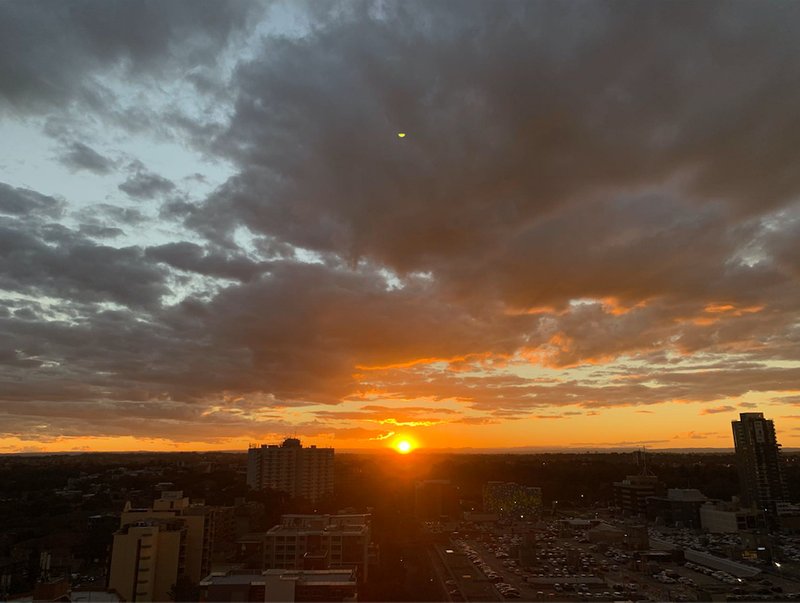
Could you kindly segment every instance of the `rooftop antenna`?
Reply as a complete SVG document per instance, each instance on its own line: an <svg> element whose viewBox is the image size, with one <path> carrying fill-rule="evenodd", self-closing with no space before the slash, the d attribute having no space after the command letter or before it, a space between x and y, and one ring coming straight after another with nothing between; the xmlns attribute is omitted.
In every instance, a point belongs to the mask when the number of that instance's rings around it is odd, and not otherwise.
<svg viewBox="0 0 800 603"><path fill-rule="evenodd" d="M637 453L637 460L639 461L640 469L640 475L645 476L655 476L652 472L648 470L647 466L647 462L646 447L642 445L642 447Z"/></svg>

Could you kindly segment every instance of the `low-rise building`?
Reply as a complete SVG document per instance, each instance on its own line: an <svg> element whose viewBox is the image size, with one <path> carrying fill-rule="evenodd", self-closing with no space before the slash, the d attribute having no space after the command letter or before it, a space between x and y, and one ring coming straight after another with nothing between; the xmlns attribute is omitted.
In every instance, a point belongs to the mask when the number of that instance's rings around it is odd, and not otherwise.
<svg viewBox="0 0 800 603"><path fill-rule="evenodd" d="M708 502L699 508L701 527L704 531L715 533L734 533L739 531L759 529L766 527L766 520L763 512L750 508L743 508L739 506L738 501L728 503L724 502Z"/></svg>
<svg viewBox="0 0 800 603"><path fill-rule="evenodd" d="M681 527L696 529L700 529L700 509L709 499L697 489L668 489L666 496L653 496L646 499L646 513L648 521L668 526Z"/></svg>
<svg viewBox="0 0 800 603"><path fill-rule="evenodd" d="M624 480L613 483L614 505L622 509L624 514L645 516L647 508L647 499L651 497L662 496L665 490L664 486L656 476L645 474L627 476Z"/></svg>
<svg viewBox="0 0 800 603"><path fill-rule="evenodd" d="M354 569L302 570L271 569L263 572L237 571L210 574L200 582L200 601L212 603L254 602L278 603L324 601L335 602L355 601L357 597L357 577Z"/></svg>
<svg viewBox="0 0 800 603"><path fill-rule="evenodd" d="M460 512L458 490L449 480L427 480L415 483L414 498L414 514L417 519L424 520L439 520L443 518L456 518Z"/></svg>
<svg viewBox="0 0 800 603"><path fill-rule="evenodd" d="M264 569L355 569L359 580L366 580L372 552L370 523L372 517L368 514L310 515L291 514L282 516L282 522L267 531L264 543Z"/></svg>

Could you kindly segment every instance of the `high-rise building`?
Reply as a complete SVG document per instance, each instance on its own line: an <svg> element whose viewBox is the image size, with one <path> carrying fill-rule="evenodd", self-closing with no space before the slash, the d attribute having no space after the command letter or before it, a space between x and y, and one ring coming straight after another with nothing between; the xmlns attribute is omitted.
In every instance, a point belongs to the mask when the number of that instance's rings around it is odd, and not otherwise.
<svg viewBox="0 0 800 603"><path fill-rule="evenodd" d="M777 441L773 420L765 419L763 413L758 412L740 413L740 420L732 422L732 426L740 484L741 501L743 505L754 507L772 516L776 515L777 503L788 501L788 491L784 476L780 445Z"/></svg>
<svg viewBox="0 0 800 603"><path fill-rule="evenodd" d="M333 492L334 448L303 447L299 439L288 438L280 445L271 445L251 446L248 451L247 482L248 486L256 490L272 489L285 492L296 498L304 498L313 502L325 495Z"/></svg>

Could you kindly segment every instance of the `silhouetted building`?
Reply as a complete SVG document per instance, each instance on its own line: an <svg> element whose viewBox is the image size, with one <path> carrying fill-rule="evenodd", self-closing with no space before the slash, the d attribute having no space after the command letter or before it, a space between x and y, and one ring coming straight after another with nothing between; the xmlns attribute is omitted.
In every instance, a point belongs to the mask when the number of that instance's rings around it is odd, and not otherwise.
<svg viewBox="0 0 800 603"><path fill-rule="evenodd" d="M333 493L334 481L334 448L303 447L297 438L288 438L280 445L271 445L251 446L248 451L247 485L256 490L272 489L284 492L296 498L304 498L313 502L325 495Z"/></svg>
<svg viewBox="0 0 800 603"><path fill-rule="evenodd" d="M645 516L647 511L647 498L663 496L665 488L656 476L650 475L629 475L622 481L613 483L614 504L619 507L627 514Z"/></svg>
<svg viewBox="0 0 800 603"><path fill-rule="evenodd" d="M262 571L232 570L225 572L215 572L205 577L199 584L201 602L228 603L252 603L256 602L261 603L265 601L265 578Z"/></svg>
<svg viewBox="0 0 800 603"><path fill-rule="evenodd" d="M249 533L239 537L236 541L236 560L244 565L248 569L261 569L264 555L264 545L266 537L266 532L259 532L257 533Z"/></svg>
<svg viewBox="0 0 800 603"><path fill-rule="evenodd" d="M264 567L268 569L356 569L359 580L366 580L370 559L374 552L371 542L371 516L367 514L329 515L304 515L292 514L282 516L282 523L267 531L264 546Z"/></svg>
<svg viewBox="0 0 800 603"><path fill-rule="evenodd" d="M647 499L651 497L660 497L665 495L665 486L648 469L646 451L642 449L635 452L640 471L637 475L629 475L622 481L613 483L613 494L615 506L621 508L623 512L628 515L646 516L647 510Z"/></svg>
<svg viewBox="0 0 800 603"><path fill-rule="evenodd" d="M541 488L537 487L520 485L512 482L505 482L493 481L485 484L483 488L483 500L484 510L489 513L494 513L503 518L524 519L530 520L540 514L542 503L542 493Z"/></svg>
<svg viewBox="0 0 800 603"><path fill-rule="evenodd" d="M669 526L699 529L700 525L700 509L709 499L697 489L667 489L667 496L654 496L646 499L646 506L647 520Z"/></svg>
<svg viewBox="0 0 800 603"><path fill-rule="evenodd" d="M233 571L211 574L200 582L200 600L204 602L234 603L251 602L268 603L272 602L355 601L357 594L357 582L354 569L322 570L296 570L274 569L261 572L251 572Z"/></svg>
<svg viewBox="0 0 800 603"><path fill-rule="evenodd" d="M777 513L778 524L781 530L794 533L800 533L800 505L789 503L777 503L776 507Z"/></svg>
<svg viewBox="0 0 800 603"><path fill-rule="evenodd" d="M713 533L733 533L764 528L766 524L763 511L749 507L743 509L735 498L732 502L709 502L700 507L701 528L705 531Z"/></svg>
<svg viewBox="0 0 800 603"><path fill-rule="evenodd" d="M417 519L424 520L438 520L444 517L455 517L460 513L458 490L449 480L429 480L415 483L414 514Z"/></svg>
<svg viewBox="0 0 800 603"><path fill-rule="evenodd" d="M265 580L265 603L302 602L351 602L357 600L357 577L354 569L331 569L329 570L306 570L302 571L290 570L268 570L264 572Z"/></svg>
<svg viewBox="0 0 800 603"><path fill-rule="evenodd" d="M746 506L753 506L773 517L777 514L777 502L788 502L788 491L784 476L780 445L777 441L773 421L764 418L763 413L740 413L740 420L732 422L732 426L740 483L741 503Z"/></svg>

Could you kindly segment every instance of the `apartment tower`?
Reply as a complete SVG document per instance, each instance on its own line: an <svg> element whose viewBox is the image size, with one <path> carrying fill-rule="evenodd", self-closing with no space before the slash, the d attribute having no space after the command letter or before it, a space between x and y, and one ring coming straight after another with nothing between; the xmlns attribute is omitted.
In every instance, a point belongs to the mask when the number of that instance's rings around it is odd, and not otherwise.
<svg viewBox="0 0 800 603"><path fill-rule="evenodd" d="M333 492L334 448L303 447L299 439L288 438L280 445L271 445L251 446L248 451L247 482L248 486L256 490L272 489L285 492L296 498L304 498L313 502L325 495Z"/></svg>
<svg viewBox="0 0 800 603"><path fill-rule="evenodd" d="M739 475L741 500L743 505L754 507L770 515L775 515L777 503L788 501L788 492L782 465L781 448L777 441L773 420L765 419L763 413L762 412L740 413L740 420L732 422L732 426L736 456Z"/></svg>

